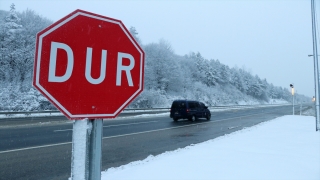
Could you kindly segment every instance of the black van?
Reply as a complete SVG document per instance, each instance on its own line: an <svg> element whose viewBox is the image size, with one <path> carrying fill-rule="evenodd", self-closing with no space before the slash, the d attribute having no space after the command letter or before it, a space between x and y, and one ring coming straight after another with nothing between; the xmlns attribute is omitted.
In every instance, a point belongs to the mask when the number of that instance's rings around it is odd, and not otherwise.
<svg viewBox="0 0 320 180"><path fill-rule="evenodd" d="M199 118L205 118L208 120L210 120L211 116L211 112L209 111L207 106L205 106L202 102L186 100L176 100L174 101L173 101L170 112L170 119L171 117L174 121L178 121L180 119L189 119L190 121L194 121L198 119Z"/></svg>

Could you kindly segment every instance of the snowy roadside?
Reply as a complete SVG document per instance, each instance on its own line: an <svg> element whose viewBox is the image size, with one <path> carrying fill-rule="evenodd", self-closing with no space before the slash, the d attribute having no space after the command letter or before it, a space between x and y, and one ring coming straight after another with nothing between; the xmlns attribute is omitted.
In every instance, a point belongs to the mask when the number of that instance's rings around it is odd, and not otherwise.
<svg viewBox="0 0 320 180"><path fill-rule="evenodd" d="M315 180L320 178L320 132L315 132L315 118L310 116L284 116L279 118L214 139L198 144L189 146L185 148L161 154L157 156L150 156L144 160L133 162L123 166L115 168L110 168L102 173L102 180L112 179L115 180L123 180L127 179L134 180L158 180L177 179L181 180L188 179L192 180L197 179L220 179L264 179L281 180L285 179L296 180Z"/></svg>

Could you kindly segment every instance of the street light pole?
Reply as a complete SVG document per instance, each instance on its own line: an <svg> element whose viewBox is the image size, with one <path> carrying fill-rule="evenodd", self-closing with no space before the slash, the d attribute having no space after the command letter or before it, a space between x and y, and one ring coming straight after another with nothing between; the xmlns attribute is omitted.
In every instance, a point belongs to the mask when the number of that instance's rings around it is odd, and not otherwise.
<svg viewBox="0 0 320 180"><path fill-rule="evenodd" d="M292 93L292 97L293 109L293 116L294 114L294 88L293 84L290 84L291 89Z"/></svg>
<svg viewBox="0 0 320 180"><path fill-rule="evenodd" d="M319 77L318 60L317 41L316 25L315 6L315 1L313 0L311 0L311 10L312 24L312 28L313 46L313 51L314 67L315 85L315 98L316 120L316 131L320 130L319 129L319 103L320 99L319 84Z"/></svg>

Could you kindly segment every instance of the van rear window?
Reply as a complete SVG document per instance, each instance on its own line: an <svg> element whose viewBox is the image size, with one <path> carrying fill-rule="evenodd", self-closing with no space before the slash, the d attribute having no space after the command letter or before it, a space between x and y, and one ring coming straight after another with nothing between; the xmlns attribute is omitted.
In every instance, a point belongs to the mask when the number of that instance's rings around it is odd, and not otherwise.
<svg viewBox="0 0 320 180"><path fill-rule="evenodd" d="M193 102L189 102L189 108L192 109L197 107L197 103Z"/></svg>
<svg viewBox="0 0 320 180"><path fill-rule="evenodd" d="M177 101L175 103L174 101L171 108L185 108L185 102L181 102Z"/></svg>

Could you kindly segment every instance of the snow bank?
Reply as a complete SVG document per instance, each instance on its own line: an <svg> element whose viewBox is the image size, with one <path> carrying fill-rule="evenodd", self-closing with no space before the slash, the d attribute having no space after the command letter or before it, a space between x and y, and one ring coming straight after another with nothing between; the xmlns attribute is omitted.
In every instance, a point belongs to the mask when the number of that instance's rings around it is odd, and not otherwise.
<svg viewBox="0 0 320 180"><path fill-rule="evenodd" d="M127 179L134 180L145 180L182 179L188 179L192 180L197 179L255 179L270 179L311 180L320 178L320 132L315 132L315 118L308 116L285 116L271 121L267 122L218 138L202 143L162 154L157 156L150 156L145 160L133 162L127 165L116 168L111 168L102 173L102 180L116 179L123 180Z"/></svg>

